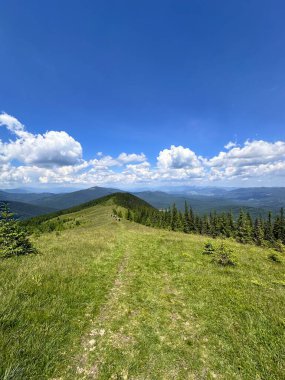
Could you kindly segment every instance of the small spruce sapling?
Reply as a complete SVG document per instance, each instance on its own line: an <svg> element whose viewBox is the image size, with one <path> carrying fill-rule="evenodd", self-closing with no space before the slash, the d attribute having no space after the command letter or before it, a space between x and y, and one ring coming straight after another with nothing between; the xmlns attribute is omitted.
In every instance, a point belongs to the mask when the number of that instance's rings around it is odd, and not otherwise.
<svg viewBox="0 0 285 380"><path fill-rule="evenodd" d="M225 247L224 243L222 243L218 249L218 250L213 260L213 261L219 265L224 266L234 266L236 265L232 257L232 250L229 250L231 249Z"/></svg>
<svg viewBox="0 0 285 380"><path fill-rule="evenodd" d="M215 250L212 244L212 243L209 242L205 244L203 254L205 254L210 255L215 253Z"/></svg>
<svg viewBox="0 0 285 380"><path fill-rule="evenodd" d="M282 261L280 257L277 253L272 253L268 255L268 259L271 260L271 261L279 264L283 262Z"/></svg>

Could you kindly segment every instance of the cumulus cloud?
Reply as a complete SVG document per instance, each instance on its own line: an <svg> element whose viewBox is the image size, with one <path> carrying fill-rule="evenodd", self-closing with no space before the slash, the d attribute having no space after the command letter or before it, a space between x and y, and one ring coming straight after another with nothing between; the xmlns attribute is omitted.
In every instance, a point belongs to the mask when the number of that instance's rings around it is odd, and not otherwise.
<svg viewBox="0 0 285 380"><path fill-rule="evenodd" d="M256 140L252 141L246 141L242 147L234 147L227 152L222 152L208 160L205 161L205 165L210 169L211 179L220 179L224 178L229 179L240 177L255 177L267 175L271 173L278 173L278 175L283 175L285 156L285 142L279 141L273 143L261 140Z"/></svg>
<svg viewBox="0 0 285 380"><path fill-rule="evenodd" d="M26 131L24 126L15 118L5 113L0 115L0 125L5 127L15 135L17 139L5 143L0 140L0 156L3 161L7 161L15 160L30 165L35 165L44 167L53 166L73 165L80 162L82 159L82 149L81 145L64 131L49 131L43 134L33 134Z"/></svg>
<svg viewBox="0 0 285 380"><path fill-rule="evenodd" d="M139 154L130 154L122 153L117 157L117 161L123 164L126 164L132 162L141 162L146 161L146 157L143 153Z"/></svg>
<svg viewBox="0 0 285 380"><path fill-rule="evenodd" d="M101 152L96 153L94 159L84 160L81 144L64 131L50 131L40 134L31 134L22 123L13 116L3 113L0 117L0 126L7 128L14 138L7 142L0 141L0 187L25 184L58 184L99 185L114 184L118 186L143 183L148 184L155 183L178 183L191 184L195 183L208 184L215 181L220 184L233 183L241 183L241 181L257 181L272 185L279 177L281 183L285 177L285 141L270 142L261 140L248 141L240 145L230 142L224 146L225 150L212 157L207 158L198 155L188 147L172 145L168 148L161 150L158 154L156 163L150 164L143 153L130 153L122 152L117 156L105 155Z"/></svg>
<svg viewBox="0 0 285 380"><path fill-rule="evenodd" d="M201 162L194 152L188 148L184 148L183 146L176 146L172 145L169 149L165 149L159 152L159 154L157 158L158 166L163 169L179 169L192 168L196 168L201 166Z"/></svg>

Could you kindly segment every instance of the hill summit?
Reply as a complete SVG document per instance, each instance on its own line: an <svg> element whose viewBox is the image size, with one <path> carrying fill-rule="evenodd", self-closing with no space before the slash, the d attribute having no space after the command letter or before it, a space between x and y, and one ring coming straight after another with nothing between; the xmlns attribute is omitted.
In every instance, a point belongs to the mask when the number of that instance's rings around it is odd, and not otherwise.
<svg viewBox="0 0 285 380"><path fill-rule="evenodd" d="M150 209L154 210L155 208L145 201L132 194L128 193L123 193L119 192L117 193L113 193L91 201L66 209L35 217L28 220L23 223L29 225L37 224L51 219L59 216L69 214L83 210L89 208L100 205L113 205L122 207L127 209L134 210L144 208Z"/></svg>

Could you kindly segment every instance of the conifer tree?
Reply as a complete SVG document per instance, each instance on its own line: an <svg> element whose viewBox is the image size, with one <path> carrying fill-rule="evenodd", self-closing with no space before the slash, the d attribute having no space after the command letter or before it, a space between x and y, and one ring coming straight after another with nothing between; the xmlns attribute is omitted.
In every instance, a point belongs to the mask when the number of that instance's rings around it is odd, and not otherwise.
<svg viewBox="0 0 285 380"><path fill-rule="evenodd" d="M132 220L132 215L130 209L127 209L127 215L126 219L130 221Z"/></svg>
<svg viewBox="0 0 285 380"><path fill-rule="evenodd" d="M252 228L247 214L242 210L240 210L240 213L237 222L237 226L236 237L237 241L241 242L242 243L250 243L252 240Z"/></svg>
<svg viewBox="0 0 285 380"><path fill-rule="evenodd" d="M191 206L190 205L189 212L189 222L190 232L194 232L195 230L194 215L193 211Z"/></svg>
<svg viewBox="0 0 285 380"><path fill-rule="evenodd" d="M274 239L273 231L272 218L272 213L270 212L269 211L267 221L265 222L264 229L264 237L268 242L273 243Z"/></svg>
<svg viewBox="0 0 285 380"><path fill-rule="evenodd" d="M264 238L264 233L261 220L259 219L261 218L256 218L255 221L254 226L253 237L254 243L259 246L260 246L263 244Z"/></svg>
<svg viewBox="0 0 285 380"><path fill-rule="evenodd" d="M284 245L285 243L285 223L284 210L282 207L280 210L280 215L277 215L277 217L275 219L273 227L273 231L274 239L276 240L280 240Z"/></svg>
<svg viewBox="0 0 285 380"><path fill-rule="evenodd" d="M8 257L24 255L37 252L29 240L27 232L20 226L19 222L14 219L14 214L10 212L8 206L4 204L1 206L0 215L0 257Z"/></svg>
<svg viewBox="0 0 285 380"><path fill-rule="evenodd" d="M178 224L179 226L178 217L178 212L175 204L173 204L171 212L171 230L176 231L178 230Z"/></svg>
<svg viewBox="0 0 285 380"><path fill-rule="evenodd" d="M188 206L186 201L185 201L184 218L183 223L184 221L183 229L184 233L190 233L190 224L189 211Z"/></svg>
<svg viewBox="0 0 285 380"><path fill-rule="evenodd" d="M280 211L280 240L281 240L284 245L285 243L285 221L284 208L282 207Z"/></svg>

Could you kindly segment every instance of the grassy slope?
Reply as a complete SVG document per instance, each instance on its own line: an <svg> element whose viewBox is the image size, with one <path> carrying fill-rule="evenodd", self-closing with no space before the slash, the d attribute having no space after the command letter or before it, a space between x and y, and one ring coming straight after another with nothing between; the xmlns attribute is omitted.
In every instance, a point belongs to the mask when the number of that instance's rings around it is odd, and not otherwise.
<svg viewBox="0 0 285 380"><path fill-rule="evenodd" d="M37 216L28 220L21 222L27 226L36 226L44 222L63 215L64 216L88 209L95 206L102 205L102 204L107 205L120 206L126 209L126 208L133 209L146 207L149 208L154 208L145 201L131 194L127 193L113 193L100 198L66 209L55 211L51 213Z"/></svg>
<svg viewBox="0 0 285 380"><path fill-rule="evenodd" d="M87 378L110 379L280 379L284 378L285 285L284 264L274 264L267 259L268 251L251 246L241 246L235 243L227 243L235 249L238 267L226 269L215 266L209 256L200 255L206 239L200 236L188 235L152 229L125 221L117 222L110 217L112 206L97 206L68 215L81 223L78 228L73 221L69 222L70 229L63 231L58 237L55 233L42 235L35 242L42 255L0 261L0 379L80 379Z"/></svg>

